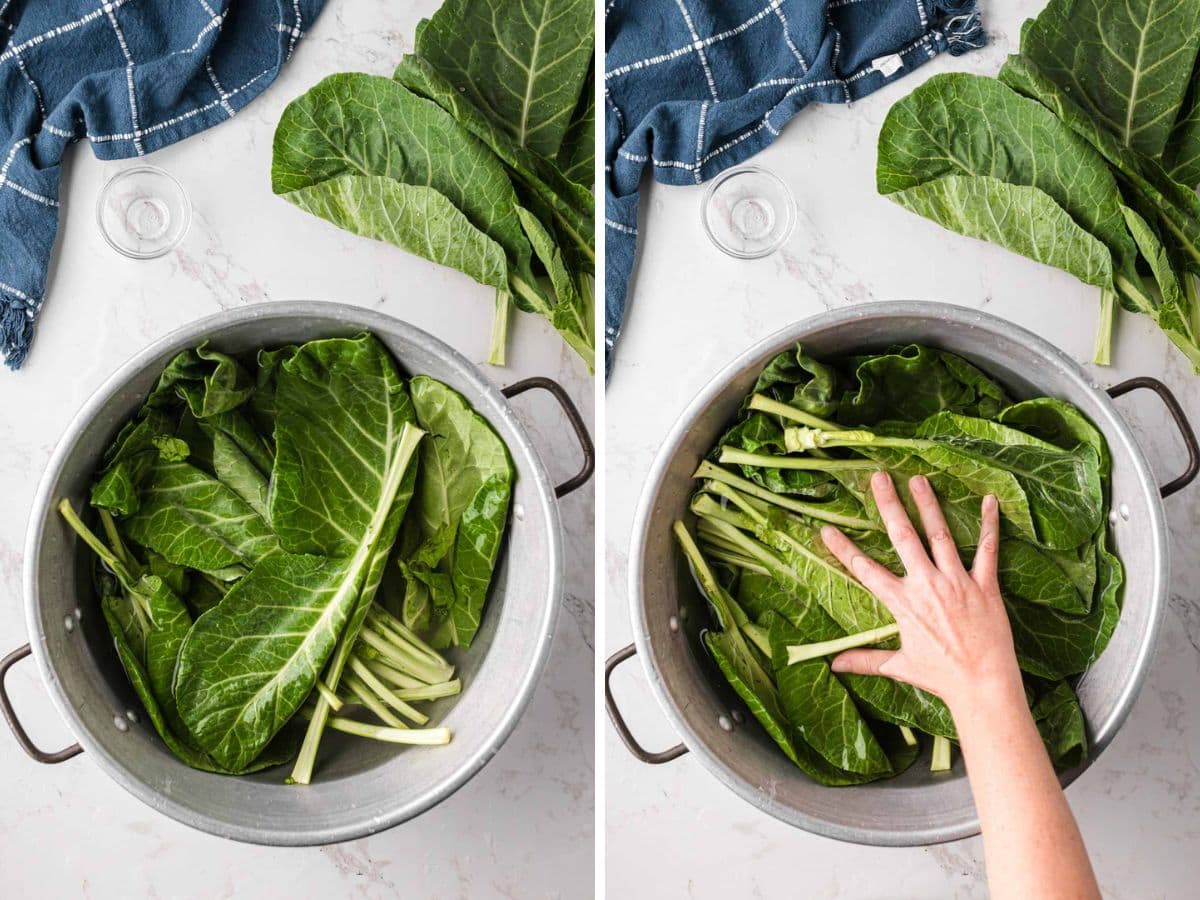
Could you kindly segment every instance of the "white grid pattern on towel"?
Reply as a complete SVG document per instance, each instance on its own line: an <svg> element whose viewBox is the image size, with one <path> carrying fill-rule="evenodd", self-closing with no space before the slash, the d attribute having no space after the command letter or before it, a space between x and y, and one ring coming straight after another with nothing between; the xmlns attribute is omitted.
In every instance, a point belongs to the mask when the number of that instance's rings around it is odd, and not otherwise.
<svg viewBox="0 0 1200 900"><path fill-rule="evenodd" d="M693 41L693 47L704 71L706 79L713 101L719 101L720 99L713 74L704 50L704 46L696 29L691 16L683 0L676 0L676 4L683 17Z"/></svg>
<svg viewBox="0 0 1200 900"><path fill-rule="evenodd" d="M703 181L703 166L764 129L777 136L779 132L769 118L778 105L768 112L759 123L712 150L701 158L699 154L704 140L709 101L702 101L697 133L697 158L692 162L664 159L633 153L622 148L617 150L618 157L636 163L651 162L656 168L685 170L692 173L697 184ZM802 91L825 87L841 86L846 104L851 102L849 84L880 72L871 62L847 77L806 82L797 78L771 78L751 86L750 91L790 85L789 90L780 98L779 103ZM741 32L776 11L790 49L792 45L787 29L788 23L779 6L782 0L773 0L770 4L735 28L699 42L707 46ZM606 79L685 55L694 48L688 47L619 67L606 74ZM927 32L895 53L902 58L920 48L930 58L936 55L932 45L934 39L940 37L940 31ZM606 101L617 116L621 129L621 141L625 138L623 115L605 87ZM833 54L835 64L839 53L841 37L831 22L835 43ZM807 65L797 51L797 61L802 64L802 71L807 72Z"/></svg>
<svg viewBox="0 0 1200 900"><path fill-rule="evenodd" d="M146 125L140 121L134 75L136 64L116 12L132 0L103 0L97 8L77 18L9 46L0 53L0 66L11 61L17 67L35 99L40 115L39 129L57 137L73 142L84 137L97 144L125 141L131 142L137 156L145 154L142 138L175 126L219 106L231 117L237 112L230 100L270 74L277 66L268 68L231 90L224 90L213 69L210 58L205 60L207 75L218 96L217 100L201 104L157 123ZM120 46L125 62L126 85L130 107L131 130L125 133L87 134L83 121L76 122L76 131L70 131L44 121L53 110L47 110L45 98L23 54L27 51L98 21L102 17L106 18ZM18 152L32 143L36 133L14 141L0 167L0 190L8 189L29 200L51 208L60 208L60 201L21 184L9 173ZM190 47L178 52L195 54L209 34L223 24L225 15L216 13L206 0L197 0L209 16ZM277 23L278 32L290 34L288 56L304 33L300 0L293 0L294 22ZM27 303L27 312L32 314L40 303L14 286L0 283L0 290ZM10 8L11 0L0 0L0 17ZM6 21L1 23L10 34L15 28Z"/></svg>
<svg viewBox="0 0 1200 900"><path fill-rule="evenodd" d="M685 46L612 69L605 74L606 81L620 77L634 71L680 58L699 49L707 48L736 36L772 14L785 0L770 0L767 6L733 28L704 39L699 39Z"/></svg>

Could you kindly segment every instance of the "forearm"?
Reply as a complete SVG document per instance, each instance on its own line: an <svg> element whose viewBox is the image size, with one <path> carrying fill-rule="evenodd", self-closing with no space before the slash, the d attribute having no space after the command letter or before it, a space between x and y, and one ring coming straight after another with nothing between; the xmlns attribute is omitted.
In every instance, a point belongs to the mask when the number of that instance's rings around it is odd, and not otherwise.
<svg viewBox="0 0 1200 900"><path fill-rule="evenodd" d="M989 878L993 900L1008 898L1070 900L1101 897L1077 826L1018 684L977 694L952 708L982 830L987 868L996 876Z"/></svg>

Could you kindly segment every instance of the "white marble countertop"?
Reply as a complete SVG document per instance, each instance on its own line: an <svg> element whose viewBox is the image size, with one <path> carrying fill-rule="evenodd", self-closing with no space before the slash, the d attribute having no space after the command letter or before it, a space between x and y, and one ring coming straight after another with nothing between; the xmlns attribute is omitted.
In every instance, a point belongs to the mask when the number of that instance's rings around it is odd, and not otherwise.
<svg viewBox="0 0 1200 900"><path fill-rule="evenodd" d="M287 102L330 73L354 70L388 75L410 45L415 24L439 6L437 0L383 5L365 0L331 2L275 85L233 120L147 158L177 176L192 196L195 219L181 247L157 261L122 259L104 243L93 220L96 197L105 180L133 162L98 162L83 145L71 152L63 192L65 216L34 352L19 375L0 370L0 590L0 654L27 641L20 587L24 530L39 476L65 424L104 376L152 340L196 318L257 302L288 299L329 299L368 306L417 324L481 363L487 357L491 292L455 272L341 231L273 196L268 181L274 126ZM365 840L317 849L278 849L241 845L199 833L151 811L116 785L85 754L55 767L30 761L0 725L0 862L5 896L39 898L397 897L579 897L591 895L593 869L593 491L591 485L562 501L567 573L566 596L549 664L522 721L496 758L462 790L417 820ZM547 375L565 385L591 423L594 413L593 381L543 321L521 314L512 329L511 368L483 370L499 385L532 375ZM16 706L36 742L51 749L73 741L51 706L31 660L13 669L9 682ZM567 478L578 453L548 398L531 396L516 403L555 478Z"/></svg>
<svg viewBox="0 0 1200 900"><path fill-rule="evenodd" d="M633 509L658 446L680 412L715 372L747 347L794 320L849 304L898 299L940 300L983 309L1039 332L1081 362L1090 360L1098 292L1062 274L1001 249L955 235L875 195L875 141L890 104L936 72L958 69L993 75L1017 42L1020 23L1042 3L986 3L983 16L992 41L987 49L956 59L945 56L851 108L810 106L791 121L775 144L753 161L777 172L794 191L800 210L797 228L782 253L750 263L723 256L709 245L698 221L703 188L655 187L644 201L641 253L633 304L606 400L606 621L603 646L608 654L631 642L625 574ZM606 726L607 885L613 897L652 897L979 898L986 896L981 845L977 838L930 849L875 849L839 843L785 826L738 798L688 756L655 768L637 763ZM1125 727L1097 763L1068 791L1107 898L1194 897L1200 839L1200 706L1191 701L1200 675L1200 563L1196 549L1198 485L1165 502L1172 537L1173 569L1171 597L1150 677ZM1194 421L1200 422L1200 382L1150 322L1126 314L1120 323L1113 368L1092 370L1101 385L1146 373L1170 384ZM649 749L661 749L676 743L637 663L619 669L613 688L635 732ZM1183 466L1182 445L1161 418L1154 399L1144 395L1120 401L1163 481Z"/></svg>

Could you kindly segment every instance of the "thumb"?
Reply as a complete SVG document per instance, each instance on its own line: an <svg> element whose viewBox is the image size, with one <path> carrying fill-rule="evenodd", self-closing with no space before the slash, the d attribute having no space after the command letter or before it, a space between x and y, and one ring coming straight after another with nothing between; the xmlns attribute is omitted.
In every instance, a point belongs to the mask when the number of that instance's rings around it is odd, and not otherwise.
<svg viewBox="0 0 1200 900"><path fill-rule="evenodd" d="M848 673L875 676L883 675L881 668L894 657L898 651L874 649L858 648L843 652L833 659L831 667L835 673Z"/></svg>

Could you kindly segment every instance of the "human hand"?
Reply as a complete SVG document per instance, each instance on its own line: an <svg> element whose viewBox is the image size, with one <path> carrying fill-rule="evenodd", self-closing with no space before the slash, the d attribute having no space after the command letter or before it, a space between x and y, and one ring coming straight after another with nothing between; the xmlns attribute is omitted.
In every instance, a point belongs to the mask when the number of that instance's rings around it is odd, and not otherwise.
<svg viewBox="0 0 1200 900"><path fill-rule="evenodd" d="M969 572L963 565L933 489L926 478L918 475L908 482L930 549L927 553L887 473L879 472L872 476L871 487L888 534L907 572L904 577L896 576L857 547L846 535L833 526L822 529L824 544L853 575L885 604L900 628L901 650L852 649L833 659L833 671L883 676L909 683L942 697L955 717L985 697L1025 702L1010 627L998 584L997 565L1000 539L998 503L993 495L983 498L982 525L975 559Z"/></svg>

